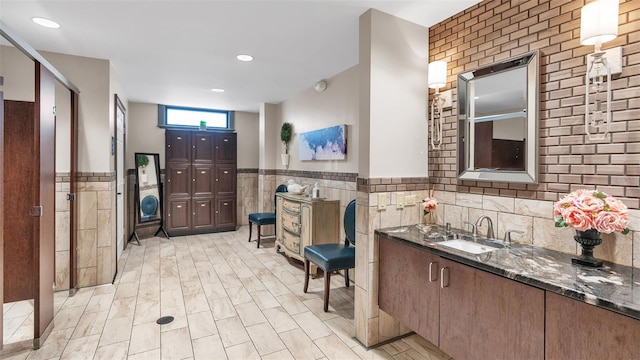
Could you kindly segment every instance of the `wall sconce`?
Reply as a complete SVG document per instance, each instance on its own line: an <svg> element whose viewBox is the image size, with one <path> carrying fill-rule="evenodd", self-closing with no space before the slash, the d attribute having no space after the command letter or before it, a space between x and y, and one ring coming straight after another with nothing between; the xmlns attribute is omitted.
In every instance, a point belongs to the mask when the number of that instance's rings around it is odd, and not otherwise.
<svg viewBox="0 0 640 360"><path fill-rule="evenodd" d="M441 61L434 61L428 64L428 87L431 88L436 89L431 107L431 114L430 118L431 126L431 145L434 150L439 150L443 138L442 133L443 121L442 110L446 101L444 96L438 90L447 84L447 62L439 60Z"/></svg>
<svg viewBox="0 0 640 360"><path fill-rule="evenodd" d="M621 47L604 51L600 50L602 43L616 39L618 32L619 0L596 0L582 7L581 16L580 41L582 45L595 45L595 53L587 55L587 69L585 80L585 132L589 140L603 140L609 135L611 120L611 75L621 73L622 55Z"/></svg>

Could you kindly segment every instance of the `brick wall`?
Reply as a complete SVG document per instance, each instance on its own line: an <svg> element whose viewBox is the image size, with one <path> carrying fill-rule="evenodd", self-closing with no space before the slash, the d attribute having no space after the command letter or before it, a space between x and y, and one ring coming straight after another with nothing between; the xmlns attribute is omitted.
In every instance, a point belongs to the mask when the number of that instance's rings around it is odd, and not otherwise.
<svg viewBox="0 0 640 360"><path fill-rule="evenodd" d="M586 71L586 55L594 51L594 46L580 46L580 10L585 2L561 0L486 0L430 28L429 33L429 61L444 60L448 62L448 83L443 90L454 89L454 102L452 110L445 110L444 151L430 151L429 166L430 181L439 190L466 193L555 201L565 194L578 188L594 187L620 198L632 209L640 209L640 0L620 0L619 35L615 40L603 44L603 49L622 46L623 58L623 73L612 77L612 120L610 141L593 142L586 139L584 132L584 75ZM456 180L456 141L457 137L456 106L456 80L459 73L534 50L539 50L541 66L539 147L540 183L527 185L490 182L460 181Z"/></svg>

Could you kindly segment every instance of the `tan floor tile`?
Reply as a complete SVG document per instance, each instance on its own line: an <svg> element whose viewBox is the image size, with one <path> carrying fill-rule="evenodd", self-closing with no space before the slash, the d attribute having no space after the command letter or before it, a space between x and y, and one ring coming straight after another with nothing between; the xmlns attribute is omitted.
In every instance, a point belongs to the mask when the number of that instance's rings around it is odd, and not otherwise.
<svg viewBox="0 0 640 360"><path fill-rule="evenodd" d="M130 297L134 297L138 294L139 283L134 282L132 283L127 283L119 284L115 293L114 298L117 299L125 298Z"/></svg>
<svg viewBox="0 0 640 360"><path fill-rule="evenodd" d="M92 296L85 308L83 313L97 312L106 311L110 310L110 309L115 293L110 293L106 294L99 294ZM66 302L64 307L63 305L63 309L66 308Z"/></svg>
<svg viewBox="0 0 640 360"><path fill-rule="evenodd" d="M226 348L230 346L237 345L249 341L250 339L248 334L240 319L236 317L229 318L220 320L216 320L216 322L221 339L224 346Z"/></svg>
<svg viewBox="0 0 640 360"><path fill-rule="evenodd" d="M343 360L352 359L356 360L360 358L340 339L340 338L333 334L332 335L325 337L320 338L314 341L314 342L329 359L345 359Z"/></svg>
<svg viewBox="0 0 640 360"><path fill-rule="evenodd" d="M248 303L240 304L235 306L237 313L245 327L246 327L261 323L266 323L267 321L262 312L254 302L250 302Z"/></svg>
<svg viewBox="0 0 640 360"><path fill-rule="evenodd" d="M227 288L226 290L229 297L231 301L234 305L250 302L252 301L252 298L246 289L242 286L238 287Z"/></svg>
<svg viewBox="0 0 640 360"><path fill-rule="evenodd" d="M216 321L219 320L233 317L237 316L235 308L229 298L225 297L226 298L222 298L209 300L209 305L212 312L213 316Z"/></svg>
<svg viewBox="0 0 640 360"><path fill-rule="evenodd" d="M204 293L198 293L200 294L186 295L184 297L184 302L187 314L197 313L210 310L209 304L206 297Z"/></svg>
<svg viewBox="0 0 640 360"><path fill-rule="evenodd" d="M248 342L236 345L226 348L227 356L229 360L260 360L261 358L259 354L253 344L250 341Z"/></svg>
<svg viewBox="0 0 640 360"><path fill-rule="evenodd" d="M267 289L271 292L271 294L277 297L281 295L290 294L291 292L283 283L278 280L275 280L271 281L263 281L263 283Z"/></svg>
<svg viewBox="0 0 640 360"><path fill-rule="evenodd" d="M166 289L161 285L161 289L160 300L161 310L169 308L173 308L185 305L183 296L181 288L164 290Z"/></svg>
<svg viewBox="0 0 640 360"><path fill-rule="evenodd" d="M160 325L153 323L148 323L144 324L133 326L129 347L128 354L134 354L141 353L160 348Z"/></svg>
<svg viewBox="0 0 640 360"><path fill-rule="evenodd" d="M256 325L247 327L247 331L260 355L264 355L286 349L286 348L272 327L267 323L266 323Z"/></svg>
<svg viewBox="0 0 640 360"><path fill-rule="evenodd" d="M296 295L292 294L287 294L275 297L285 310L291 315L303 313L309 311L309 310Z"/></svg>
<svg viewBox="0 0 640 360"><path fill-rule="evenodd" d="M106 321L104 329L98 346L102 346L124 341L130 339L133 320L133 316L126 317L111 319Z"/></svg>
<svg viewBox="0 0 640 360"><path fill-rule="evenodd" d="M191 341L189 334L188 328L182 328L174 330L168 331L161 333L161 358L169 360L178 359L182 359L193 356L193 351Z"/></svg>
<svg viewBox="0 0 640 360"><path fill-rule="evenodd" d="M355 327L352 319L346 319L342 317L335 317L331 319L324 322L326 326L328 326L347 346L352 347L360 345L360 344L355 338Z"/></svg>
<svg viewBox="0 0 640 360"><path fill-rule="evenodd" d="M308 336L313 340L333 334L332 331L320 320L312 313L308 311L304 313L292 316L293 318Z"/></svg>
<svg viewBox="0 0 640 360"><path fill-rule="evenodd" d="M58 329L73 328L77 325L83 313L84 307L75 307L73 308L68 308L62 309L55 315L54 320L54 328Z"/></svg>
<svg viewBox="0 0 640 360"><path fill-rule="evenodd" d="M159 300L154 302L146 303L138 303L136 306L134 316L134 325L137 325L150 322L155 322L160 316L160 304Z"/></svg>
<svg viewBox="0 0 640 360"><path fill-rule="evenodd" d="M252 298L261 310L278 307L281 305L274 296L265 288L265 290L263 290L251 293L250 294Z"/></svg>
<svg viewBox="0 0 640 360"><path fill-rule="evenodd" d="M148 352L128 356L127 360L157 360L161 359L161 351L160 349L156 349Z"/></svg>
<svg viewBox="0 0 640 360"><path fill-rule="evenodd" d="M27 358L29 360L42 360L56 358L62 355L63 350L71 336L74 328L69 328L67 329L57 330L53 330L40 349L31 352Z"/></svg>
<svg viewBox="0 0 640 360"><path fill-rule="evenodd" d="M424 358L432 360L446 360L450 359L450 356L443 352L436 346L425 339L418 335L412 335L402 339L402 341L421 354Z"/></svg>
<svg viewBox="0 0 640 360"><path fill-rule="evenodd" d="M94 358L94 360L127 360L127 353L129 342L125 341L126 342L116 343L100 347L97 348Z"/></svg>
<svg viewBox="0 0 640 360"><path fill-rule="evenodd" d="M192 341L194 354L194 358L197 360L205 360L218 359L223 360L227 359L226 353L220 338L218 335L213 335L211 336L203 337Z"/></svg>
<svg viewBox="0 0 640 360"><path fill-rule="evenodd" d="M277 333L281 333L287 331L299 328L298 324L295 321L282 307L277 307L264 310L263 313L271 325Z"/></svg>
<svg viewBox="0 0 640 360"><path fill-rule="evenodd" d="M318 359L324 356L324 355L321 351L305 333L300 329L297 329L278 334L295 359Z"/></svg>
<svg viewBox="0 0 640 360"><path fill-rule="evenodd" d="M107 319L108 311L99 312L87 313L83 314L73 332L72 339L84 337L91 335L100 335L102 332Z"/></svg>
<svg viewBox="0 0 640 360"><path fill-rule="evenodd" d="M126 298L114 299L111 306L107 319L111 319L121 317L130 317L134 316L135 312L136 302L136 297L128 297Z"/></svg>
<svg viewBox="0 0 640 360"><path fill-rule="evenodd" d="M246 290L250 293L256 292L259 291L266 290L266 288L259 279L257 279L254 275L253 277L243 278L240 279L241 282Z"/></svg>
<svg viewBox="0 0 640 360"><path fill-rule="evenodd" d="M285 349L277 352L262 356L262 360L295 360L295 359L288 350Z"/></svg>
<svg viewBox="0 0 640 360"><path fill-rule="evenodd" d="M218 331L214 320L212 315L210 311L207 311L188 315L187 317L190 334L192 339L196 339L213 335L217 335Z"/></svg>
<svg viewBox="0 0 640 360"><path fill-rule="evenodd" d="M67 344L60 359L63 360L70 359L68 360L76 359L80 360L93 358L101 335L91 335L91 336L80 338L70 340Z"/></svg>
<svg viewBox="0 0 640 360"><path fill-rule="evenodd" d="M395 360L389 353L382 349L380 347L368 350L360 345L351 348L354 353L361 359L366 360Z"/></svg>
<svg viewBox="0 0 640 360"><path fill-rule="evenodd" d="M181 328L187 328L188 326L186 311L184 307L177 307L173 308L163 309L161 312L161 317L171 316L175 319L173 321L167 324L161 326L161 332L169 331Z"/></svg>

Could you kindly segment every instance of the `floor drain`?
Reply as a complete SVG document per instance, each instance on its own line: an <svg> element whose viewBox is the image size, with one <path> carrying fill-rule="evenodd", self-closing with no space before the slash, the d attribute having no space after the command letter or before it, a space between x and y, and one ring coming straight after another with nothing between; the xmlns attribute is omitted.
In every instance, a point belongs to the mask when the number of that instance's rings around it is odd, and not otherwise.
<svg viewBox="0 0 640 360"><path fill-rule="evenodd" d="M170 316L166 316L159 318L156 322L157 324L162 325L168 324L172 322L174 319L174 317Z"/></svg>

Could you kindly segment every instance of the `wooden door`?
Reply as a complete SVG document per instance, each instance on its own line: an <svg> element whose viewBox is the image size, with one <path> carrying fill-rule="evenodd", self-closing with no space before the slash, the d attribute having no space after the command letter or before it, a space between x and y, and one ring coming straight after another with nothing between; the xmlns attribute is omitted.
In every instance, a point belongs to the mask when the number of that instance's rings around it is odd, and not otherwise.
<svg viewBox="0 0 640 360"><path fill-rule="evenodd" d="M169 163L166 165L167 189L167 198L175 198L180 197L182 198L191 196L191 190L193 181L191 173L191 165L184 163Z"/></svg>
<svg viewBox="0 0 640 360"><path fill-rule="evenodd" d="M236 198L216 198L216 202L215 227L218 228L235 229L236 225Z"/></svg>
<svg viewBox="0 0 640 360"><path fill-rule="evenodd" d="M35 113L36 117L34 133L35 137L34 165L34 205L40 209L41 216L34 218L34 273L37 279L34 285L36 292L34 302L34 344L37 349L50 331L49 326L52 322L54 314L53 287L55 272L55 122L55 79L52 73L36 61L36 93L36 106Z"/></svg>
<svg viewBox="0 0 640 360"><path fill-rule="evenodd" d="M441 266L444 270L441 274L442 285L440 291L440 337L439 346L442 350L456 359L486 358L491 359L544 359L544 291L514 281L441 258Z"/></svg>
<svg viewBox="0 0 640 360"><path fill-rule="evenodd" d="M199 199L195 198L192 203L192 210L193 216L192 225L193 229L197 230L214 229L214 209L213 198L207 198Z"/></svg>
<svg viewBox="0 0 640 360"><path fill-rule="evenodd" d="M216 196L220 197L229 196L233 196L236 192L237 187L236 186L237 179L236 174L236 164L216 164L215 170L216 172L215 178L216 188Z"/></svg>
<svg viewBox="0 0 640 360"><path fill-rule="evenodd" d="M547 291L546 298L546 359L640 359L640 321L620 314L553 293Z"/></svg>
<svg viewBox="0 0 640 360"><path fill-rule="evenodd" d="M213 165L209 164L195 164L192 168L193 172L192 176L193 184L192 196L197 197L214 197L214 183Z"/></svg>
<svg viewBox="0 0 640 360"><path fill-rule="evenodd" d="M214 133L206 132L197 132L193 133L192 142L192 146L193 150L192 155L192 164L209 164L213 163L214 143Z"/></svg>
<svg viewBox="0 0 640 360"><path fill-rule="evenodd" d="M2 86L3 88L3 77L0 75L0 146L4 146L4 100ZM4 242L3 231L0 230L0 259L2 259L2 264L0 264L0 279L4 279ZM3 160L3 156L0 156L0 203L4 204L3 185L4 181ZM3 206L0 206L0 229L5 229L4 228L4 215ZM4 280L0 284L0 304L4 304ZM4 339L3 327L0 327L0 339ZM3 324L3 312L0 312L0 323ZM3 340L0 340L0 351L3 347Z"/></svg>
<svg viewBox="0 0 640 360"><path fill-rule="evenodd" d="M215 137L215 163L236 163L237 155L237 134L233 133L217 133Z"/></svg>
<svg viewBox="0 0 640 360"><path fill-rule="evenodd" d="M380 309L392 316L433 344L438 344L440 307L439 298L439 257L422 250L412 247L384 237L379 237L379 284L378 301Z"/></svg>
<svg viewBox="0 0 640 360"><path fill-rule="evenodd" d="M167 130L165 138L166 144L166 152L165 154L167 163L172 162L190 162L192 153L191 142L191 131L185 131Z"/></svg>
<svg viewBox="0 0 640 360"><path fill-rule="evenodd" d="M167 231L185 231L191 229L191 221L192 217L191 210L191 199L167 199L167 206L168 210L167 215Z"/></svg>
<svg viewBox="0 0 640 360"><path fill-rule="evenodd" d="M35 203L33 189L36 188L34 178L34 165L40 165L35 161L34 146L34 102L29 102L8 100L3 102L5 107L4 142L4 198L2 204L6 223L12 225L3 227L4 247L4 263L12 266L4 266L4 302L11 302L34 298L34 261L38 261L34 256L34 218L29 215L31 208Z"/></svg>

